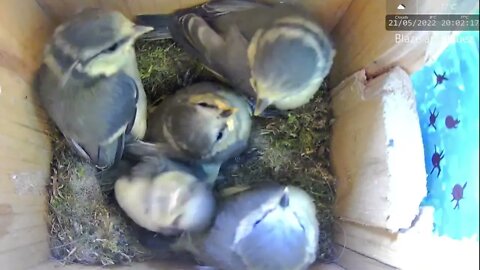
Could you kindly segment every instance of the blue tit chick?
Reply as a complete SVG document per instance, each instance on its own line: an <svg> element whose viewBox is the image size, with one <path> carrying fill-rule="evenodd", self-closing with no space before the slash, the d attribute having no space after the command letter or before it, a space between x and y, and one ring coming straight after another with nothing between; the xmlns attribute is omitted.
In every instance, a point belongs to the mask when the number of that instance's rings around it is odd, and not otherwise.
<svg viewBox="0 0 480 270"><path fill-rule="evenodd" d="M251 115L252 111L246 99L236 94L223 85L211 82L200 82L192 85L178 91L173 95L165 99L152 113L149 117L147 133L145 137L146 141L153 142L166 143L177 158L196 164L202 164L218 174L221 163L245 150L248 145L252 124Z"/></svg>
<svg viewBox="0 0 480 270"><path fill-rule="evenodd" d="M116 200L124 212L138 225L150 231L160 233L167 236L174 236L186 231L189 232L202 231L209 227L212 221L215 210L215 201L211 187L208 183L202 180L203 176L202 172L164 156L160 152L147 154L139 156L133 151L128 152L131 148L130 144L126 146L128 159L121 160L122 170L114 186L114 192ZM137 160L131 158L133 152Z"/></svg>
<svg viewBox="0 0 480 270"><path fill-rule="evenodd" d="M195 7L177 11L170 15L141 15L136 17L136 23L155 27L155 31L144 36L148 39L166 38L171 37L189 53L198 59L209 69L219 77L249 97L255 99L255 115L261 115L265 109L271 105L280 110L288 110L297 108L309 102L320 87L324 79L330 71L336 51L328 35L305 10L293 4L277 3L267 3L259 1L233 0L216 0Z"/></svg>
<svg viewBox="0 0 480 270"><path fill-rule="evenodd" d="M270 184L250 188L230 195L218 202L218 209L213 225L206 232L186 233L173 246L174 250L182 251L186 250L190 252L200 261L206 265L215 269L242 270L305 270L315 261L319 236L319 224L316 218L316 210L312 198L302 189L292 186L283 186Z"/></svg>
<svg viewBox="0 0 480 270"><path fill-rule="evenodd" d="M45 47L43 63L36 74L35 85L41 103L49 116L79 155L89 160L101 169L109 167L122 157L125 141L131 138L141 138L145 135L147 107L146 95L139 76L133 44L138 37L153 29L149 27L136 25L118 12L98 9L85 9L55 29L51 42Z"/></svg>

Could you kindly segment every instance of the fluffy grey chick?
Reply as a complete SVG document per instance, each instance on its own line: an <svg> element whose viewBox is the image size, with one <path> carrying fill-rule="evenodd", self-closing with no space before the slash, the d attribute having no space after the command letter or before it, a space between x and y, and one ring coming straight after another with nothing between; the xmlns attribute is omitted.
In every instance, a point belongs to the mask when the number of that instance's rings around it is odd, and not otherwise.
<svg viewBox="0 0 480 270"><path fill-rule="evenodd" d="M202 164L210 170L217 173L221 163L246 149L251 131L251 110L246 99L236 94L226 87L220 84L209 82L200 82L192 85L178 91L173 95L166 98L149 117L147 133L144 139L150 142L168 144L174 157L196 164Z"/></svg>
<svg viewBox="0 0 480 270"><path fill-rule="evenodd" d="M218 209L213 226L205 232L191 233L185 233L175 246L175 250L188 250L199 260L213 269L236 270L305 270L315 261L319 235L319 226L316 216L316 211L312 198L304 191L298 187L269 184L250 188L229 196L222 201L218 202Z"/></svg>
<svg viewBox="0 0 480 270"><path fill-rule="evenodd" d="M251 98L256 99L255 115L259 115L268 107L272 105L281 110L295 109L307 103L314 95L329 72L336 52L329 38L325 32L307 12L298 6L291 4L241 0L215 0L198 6L177 11L169 15L141 15L136 18L137 23L155 27L155 31L147 34L146 38L152 39L173 37L188 53L197 58L214 73Z"/></svg>
<svg viewBox="0 0 480 270"><path fill-rule="evenodd" d="M133 43L141 35L151 30L151 27L135 25L119 12L96 9L87 9L75 15L69 20L56 28L51 41L45 49L43 62L36 76L35 84L41 103L50 117L70 143L78 154L94 163L97 167L102 169L110 166L122 156L125 141L129 138L143 138L146 128L146 96L138 72Z"/></svg>
<svg viewBox="0 0 480 270"><path fill-rule="evenodd" d="M210 184L204 181L206 175L198 168L193 168L162 155L161 151L154 153L147 153L137 149L131 149L136 147L134 143L127 145L127 159L120 160L122 167L114 186L114 194L119 205L128 216L138 225L153 232L158 232L164 235L176 235L185 231L192 232L205 230L211 223L215 209L215 201Z"/></svg>

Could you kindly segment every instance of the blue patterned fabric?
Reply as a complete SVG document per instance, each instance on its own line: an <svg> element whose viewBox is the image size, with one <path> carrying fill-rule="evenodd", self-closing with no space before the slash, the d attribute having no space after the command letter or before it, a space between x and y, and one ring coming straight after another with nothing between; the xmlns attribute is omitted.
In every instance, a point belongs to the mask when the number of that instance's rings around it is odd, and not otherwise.
<svg viewBox="0 0 480 270"><path fill-rule="evenodd" d="M434 226L434 233L443 236L448 236L454 239L473 238L478 241L479 225L479 57L479 32L463 32L456 38L457 42L451 44L431 66L426 66L421 70L412 75L413 84L416 92L417 108L419 115L423 139L426 165L428 194L422 204L435 207Z"/></svg>

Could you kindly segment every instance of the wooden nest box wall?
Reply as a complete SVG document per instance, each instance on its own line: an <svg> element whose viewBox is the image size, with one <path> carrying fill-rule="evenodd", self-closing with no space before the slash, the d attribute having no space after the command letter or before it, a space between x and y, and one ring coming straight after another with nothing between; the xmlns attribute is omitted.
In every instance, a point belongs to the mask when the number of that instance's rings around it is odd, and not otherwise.
<svg viewBox="0 0 480 270"><path fill-rule="evenodd" d="M424 231L429 233L428 208L419 215L419 204L426 192L426 177L422 141L412 86L408 74L423 66L428 59L435 56L442 47L428 42L406 43L396 41L394 32L386 32L384 24L387 1L355 0L299 0L317 16L320 23L331 33L337 49L334 67L331 72L332 106L336 121L332 131L332 162L337 181L337 196L336 211L339 226L336 241L339 247L338 267L348 269L439 269L411 263L416 259L422 259L418 251L423 245L413 248ZM60 266L49 260L49 241L46 186L50 177L51 144L48 134L47 119L32 91L32 79L41 59L44 46L56 25L85 6L96 6L119 10L129 17L142 13L165 13L204 2L199 0L3 0L0 4L0 145L0 264L2 269L101 269L78 265ZM164 262L136 264L134 269L182 269ZM422 0L419 8L430 12L441 11L441 3L449 1ZM400 32L405 36L414 37L421 41L426 41L435 35L430 32ZM328 269L316 265L315 269Z"/></svg>

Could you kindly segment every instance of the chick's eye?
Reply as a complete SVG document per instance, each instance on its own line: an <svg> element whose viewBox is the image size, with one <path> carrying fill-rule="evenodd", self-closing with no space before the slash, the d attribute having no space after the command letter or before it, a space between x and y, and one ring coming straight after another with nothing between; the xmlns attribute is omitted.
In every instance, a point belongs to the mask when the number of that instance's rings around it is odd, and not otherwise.
<svg viewBox="0 0 480 270"><path fill-rule="evenodd" d="M110 53L115 51L118 47L118 43L114 43L114 44L107 48L106 51L107 52L109 52Z"/></svg>
<svg viewBox="0 0 480 270"><path fill-rule="evenodd" d="M198 105L198 106L206 108L216 108L216 106L214 105L209 104L205 102L200 102L196 104Z"/></svg>
<svg viewBox="0 0 480 270"><path fill-rule="evenodd" d="M220 141L224 136L226 134L224 134L227 127L225 126L227 125L223 126L219 132L218 132L217 136L216 141Z"/></svg>
<svg viewBox="0 0 480 270"><path fill-rule="evenodd" d="M105 53L112 53L116 51L122 46L126 45L131 39L130 37L126 37L124 38L119 40L112 44L107 48L102 51Z"/></svg>
<svg viewBox="0 0 480 270"><path fill-rule="evenodd" d="M220 131L217 135L216 141L217 140L218 141L222 139L223 137L223 131Z"/></svg>
<svg viewBox="0 0 480 270"><path fill-rule="evenodd" d="M233 113L233 110L227 109L228 110L223 110L220 115L221 117L226 118L230 117Z"/></svg>

